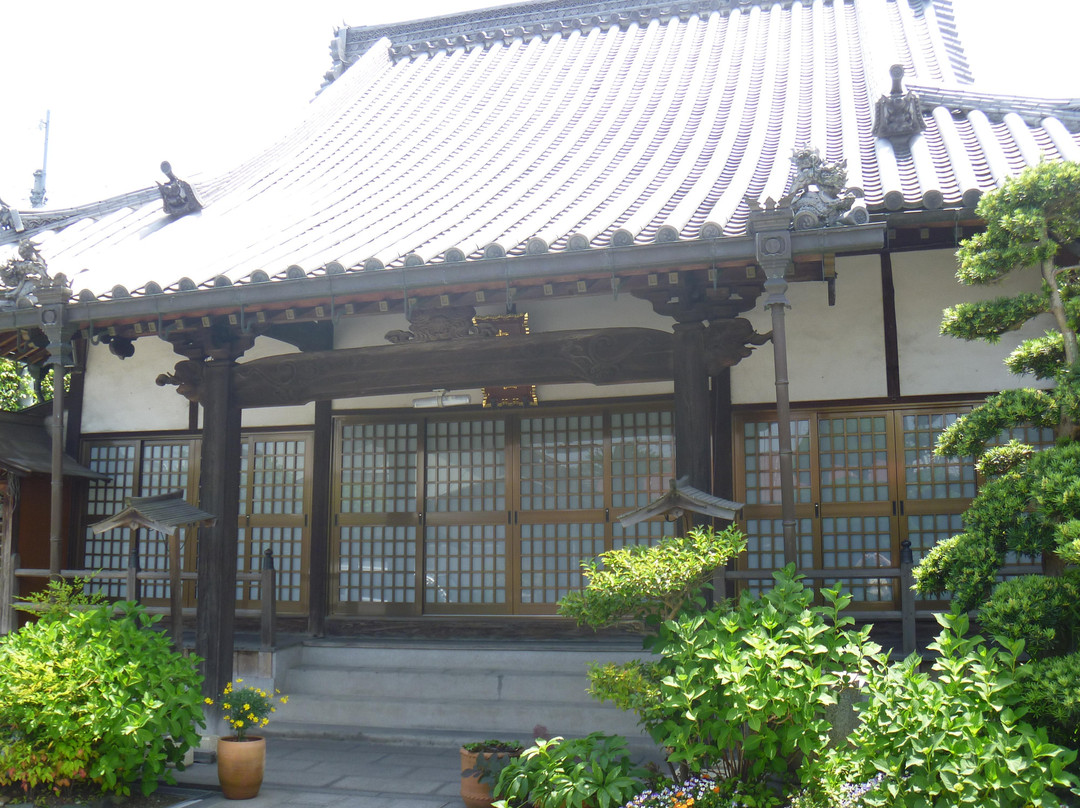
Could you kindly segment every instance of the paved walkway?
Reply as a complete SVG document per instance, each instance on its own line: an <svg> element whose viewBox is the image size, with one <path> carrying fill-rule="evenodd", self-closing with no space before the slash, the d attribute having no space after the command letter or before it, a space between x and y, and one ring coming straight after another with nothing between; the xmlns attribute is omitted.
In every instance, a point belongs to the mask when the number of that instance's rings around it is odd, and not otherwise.
<svg viewBox="0 0 1080 808"><path fill-rule="evenodd" d="M198 801L197 808L223 808L230 805L254 808L463 808L460 793L460 763L458 747L385 745L353 740L302 739L271 737L267 741L267 762L262 790L254 799L238 802L226 800L217 785L216 764L197 763L176 774L179 788L192 791L186 795Z"/></svg>

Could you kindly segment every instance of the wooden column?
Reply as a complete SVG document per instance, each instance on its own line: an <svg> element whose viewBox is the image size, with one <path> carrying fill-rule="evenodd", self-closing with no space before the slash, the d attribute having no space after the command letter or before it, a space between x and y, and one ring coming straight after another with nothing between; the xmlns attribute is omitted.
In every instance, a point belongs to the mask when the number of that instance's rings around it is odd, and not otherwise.
<svg viewBox="0 0 1080 808"><path fill-rule="evenodd" d="M705 368L704 324L699 321L674 323L675 343L673 354L674 388L674 418L677 478L688 477L690 485L704 491L711 491L711 451L712 437L708 380Z"/></svg>
<svg viewBox="0 0 1080 808"><path fill-rule="evenodd" d="M236 363L234 359L215 359L206 363L202 395L203 417L199 502L201 509L217 516L215 524L199 529L197 564L198 605L196 623L196 653L203 659L204 695L211 697L218 696L232 677L238 542L239 485L241 452L241 411L235 402L232 379ZM211 723L208 729L214 733L213 722L220 721L220 716L208 716Z"/></svg>
<svg viewBox="0 0 1080 808"><path fill-rule="evenodd" d="M725 499L734 499L734 451L733 432L734 424L731 391L731 368L724 368L712 378L713 415L712 419L714 464L713 466L714 494Z"/></svg>
<svg viewBox="0 0 1080 808"><path fill-rule="evenodd" d="M329 606L329 563L331 522L330 518L331 504L330 499L333 431L332 426L332 401L318 401L315 405L312 487L312 503L309 566L309 605L308 632L315 637L324 637Z"/></svg>
<svg viewBox="0 0 1080 808"><path fill-rule="evenodd" d="M14 570L18 562L18 555L15 551L14 536L14 519L15 513L14 504L18 494L19 480L9 471L6 475L6 485L0 503L2 510L0 529L0 637L17 629L17 624L12 606L16 591Z"/></svg>

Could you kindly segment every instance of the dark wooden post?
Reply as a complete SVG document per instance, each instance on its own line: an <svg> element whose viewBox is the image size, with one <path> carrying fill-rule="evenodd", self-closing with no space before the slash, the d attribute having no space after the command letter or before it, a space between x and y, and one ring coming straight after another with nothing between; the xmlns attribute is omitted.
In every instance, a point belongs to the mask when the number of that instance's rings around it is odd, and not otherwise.
<svg viewBox="0 0 1080 808"><path fill-rule="evenodd" d="M171 633L175 649L179 651L182 647L183 637L182 588L180 538L179 533L175 531L166 538L168 542L169 564L170 601Z"/></svg>
<svg viewBox="0 0 1080 808"><path fill-rule="evenodd" d="M128 562L126 582L126 599L136 603L140 602L141 593L138 578L140 567L138 529L131 526L130 532Z"/></svg>
<svg viewBox="0 0 1080 808"><path fill-rule="evenodd" d="M263 555L260 585L261 615L261 651L271 651L275 644L276 600L276 576L272 549L267 547Z"/></svg>
<svg viewBox="0 0 1080 808"><path fill-rule="evenodd" d="M13 604L18 595L18 580L15 575L15 570L20 566L20 557L18 553L14 553L9 556L5 557L0 572L6 593L0 605L0 637L17 629Z"/></svg>
<svg viewBox="0 0 1080 808"><path fill-rule="evenodd" d="M332 450L333 434L331 401L320 401L315 403L315 414L313 439L312 500L309 565L309 596L308 631L313 637L325 636L329 604L329 563L331 539L331 506L330 495L332 471Z"/></svg>
<svg viewBox="0 0 1080 808"><path fill-rule="evenodd" d="M673 355L674 385L674 418L676 453L676 478L688 477L690 485L704 491L711 491L711 449L712 439L708 377L705 370L704 324L699 321L674 323L675 343Z"/></svg>
<svg viewBox="0 0 1080 808"><path fill-rule="evenodd" d="M917 646L915 608L915 594L912 588L914 584L913 568L914 564L911 542L905 539L901 544L900 561L901 572L900 581L900 586L903 651L906 657L915 651Z"/></svg>
<svg viewBox="0 0 1080 808"><path fill-rule="evenodd" d="M52 447L51 459L50 538L50 577L59 580L62 561L63 456L64 450L63 422L64 418L64 388L65 335L64 331L66 304L72 295L64 274L57 274L52 280L39 283L36 293L41 310L41 327L48 339L49 364L53 370L53 389L52 414L49 422Z"/></svg>
<svg viewBox="0 0 1080 808"><path fill-rule="evenodd" d="M14 505L18 489L18 482L15 476L8 473L2 499L2 524L0 524L0 636L6 635L15 629L13 602L17 592L14 572L18 565L18 555L15 551L14 542Z"/></svg>
<svg viewBox="0 0 1080 808"><path fill-rule="evenodd" d="M199 501L201 509L218 516L213 524L200 528L197 555L198 598L195 646L196 652L203 660L204 694L210 697L219 695L232 677L233 665L238 539L239 485L241 453L241 411L234 401L232 375L236 364L234 359L215 359L206 363L201 403L204 417ZM208 716L211 722L220 721L220 716Z"/></svg>
<svg viewBox="0 0 1080 808"><path fill-rule="evenodd" d="M731 377L730 368L725 367L712 377L712 397L713 465L714 495L730 500L734 498L733 430L734 426L731 393ZM729 591L729 582L726 576L727 568L734 569L736 560L732 558L727 567L718 568L714 576L714 597L723 599L735 593Z"/></svg>

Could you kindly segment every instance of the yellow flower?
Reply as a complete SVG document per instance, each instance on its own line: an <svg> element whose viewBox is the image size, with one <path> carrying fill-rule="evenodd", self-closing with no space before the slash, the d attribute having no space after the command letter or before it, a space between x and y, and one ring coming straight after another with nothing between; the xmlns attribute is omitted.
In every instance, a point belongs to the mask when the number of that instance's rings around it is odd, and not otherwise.
<svg viewBox="0 0 1080 808"><path fill-rule="evenodd" d="M285 704L288 703L288 698L290 698L286 695L281 697L281 703Z"/></svg>
<svg viewBox="0 0 1080 808"><path fill-rule="evenodd" d="M238 728L238 729L243 727L244 726L244 722L242 719L238 719L234 721L234 727Z"/></svg>
<svg viewBox="0 0 1080 808"><path fill-rule="evenodd" d="M249 703L245 703L243 706L243 710L247 711L250 710L250 705Z"/></svg>
<svg viewBox="0 0 1080 808"><path fill-rule="evenodd" d="M222 704L222 709L227 711L231 709L231 705L226 702Z"/></svg>
<svg viewBox="0 0 1080 808"><path fill-rule="evenodd" d="M241 678L239 678L235 680L238 684L243 682L243 679Z"/></svg>
<svg viewBox="0 0 1080 808"><path fill-rule="evenodd" d="M248 719L253 722L257 721L256 717L253 713L249 713L248 715Z"/></svg>
<svg viewBox="0 0 1080 808"><path fill-rule="evenodd" d="M214 703L212 698L207 697L204 699L204 703L211 705Z"/></svg>

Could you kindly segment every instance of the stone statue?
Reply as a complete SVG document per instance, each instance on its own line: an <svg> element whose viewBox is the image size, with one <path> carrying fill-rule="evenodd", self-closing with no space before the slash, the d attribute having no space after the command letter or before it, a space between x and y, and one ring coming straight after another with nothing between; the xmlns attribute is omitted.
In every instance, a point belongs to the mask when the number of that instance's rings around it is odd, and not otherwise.
<svg viewBox="0 0 1080 808"><path fill-rule="evenodd" d="M794 149L791 160L796 170L791 193L787 198L791 200L795 230L801 230L834 226L838 224L866 224L869 220L868 212L862 205L854 205L859 196L847 187L846 160L830 163L825 161L816 148Z"/></svg>

